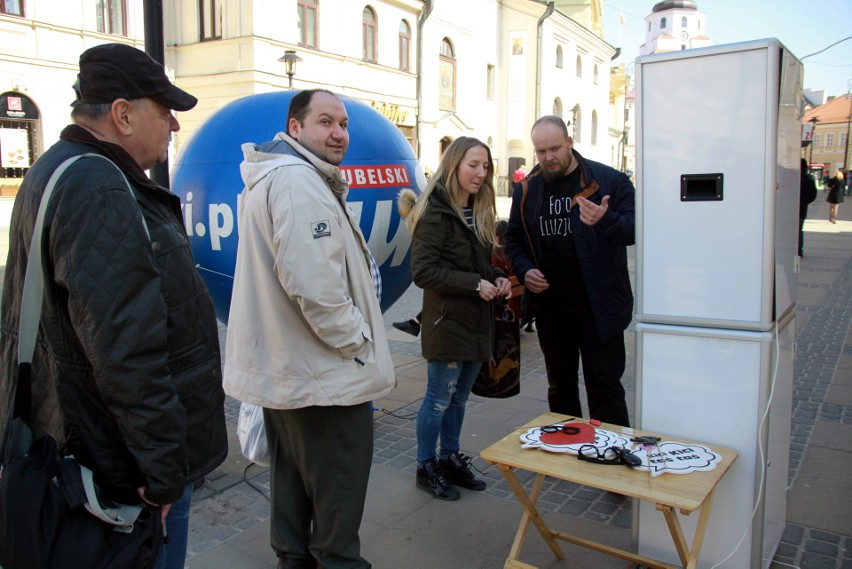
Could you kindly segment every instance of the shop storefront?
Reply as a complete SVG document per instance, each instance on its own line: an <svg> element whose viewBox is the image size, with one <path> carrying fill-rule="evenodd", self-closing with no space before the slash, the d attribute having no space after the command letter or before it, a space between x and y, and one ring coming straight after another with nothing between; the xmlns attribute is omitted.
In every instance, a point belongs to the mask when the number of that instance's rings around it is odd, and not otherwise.
<svg viewBox="0 0 852 569"><path fill-rule="evenodd" d="M416 125L415 108L397 105L384 102L375 101L371 101L371 107L387 118L399 129L408 141L412 148L416 150Z"/></svg>
<svg viewBox="0 0 852 569"><path fill-rule="evenodd" d="M23 177L39 154L39 113L34 103L25 95L15 92L7 92L0 95L0 196L15 195Z"/></svg>

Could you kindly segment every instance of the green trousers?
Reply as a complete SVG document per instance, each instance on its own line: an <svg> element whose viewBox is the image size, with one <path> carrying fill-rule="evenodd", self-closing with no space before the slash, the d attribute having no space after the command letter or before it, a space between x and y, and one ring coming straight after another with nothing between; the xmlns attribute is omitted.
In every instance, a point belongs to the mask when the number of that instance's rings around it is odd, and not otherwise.
<svg viewBox="0 0 852 569"><path fill-rule="evenodd" d="M373 452L373 430L371 402L352 406L310 407L291 410L264 409L264 419L270 453L272 504L271 545L285 560L289 568L315 568L318 564L324 569L367 569L372 566L360 556L359 528L362 518Z"/></svg>

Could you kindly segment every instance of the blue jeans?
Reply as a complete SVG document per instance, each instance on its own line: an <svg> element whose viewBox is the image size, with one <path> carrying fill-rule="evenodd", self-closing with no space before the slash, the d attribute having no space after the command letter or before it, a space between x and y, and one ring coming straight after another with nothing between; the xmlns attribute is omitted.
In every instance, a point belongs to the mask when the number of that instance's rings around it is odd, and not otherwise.
<svg viewBox="0 0 852 569"><path fill-rule="evenodd" d="M188 536L188 530L191 501L194 483L186 484L183 496L172 504L166 519L166 527L169 543L161 545L157 557L155 569L183 569L185 565Z"/></svg>
<svg viewBox="0 0 852 569"><path fill-rule="evenodd" d="M482 362L449 362L429 361L427 368L427 387L426 394L417 415L416 432L418 448L417 456L418 465L422 465L436 457L436 447L440 436L440 458L446 458L459 450L459 440L465 412L465 406L476 378L481 367Z"/></svg>

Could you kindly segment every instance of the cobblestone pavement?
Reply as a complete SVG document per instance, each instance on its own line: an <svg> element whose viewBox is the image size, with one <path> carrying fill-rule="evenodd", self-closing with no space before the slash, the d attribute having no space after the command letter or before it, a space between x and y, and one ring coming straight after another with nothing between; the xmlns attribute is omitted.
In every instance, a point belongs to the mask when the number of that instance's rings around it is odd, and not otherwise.
<svg viewBox="0 0 852 569"><path fill-rule="evenodd" d="M828 227L822 211L806 223L806 252L799 279L793 409L789 477L788 522L771 568L852 569L852 533L849 513L852 509L852 467L849 430L852 420L852 340L849 336L852 310L852 208L841 208L841 221L837 227ZM227 461L208 477L204 486L194 492L188 556L192 567L191 558L269 520L269 470L248 463L241 457L235 431L240 403L228 397L225 408L232 446ZM556 512L620 528L631 527L631 502L619 496L570 483L547 480L538 505L543 512ZM416 397L395 409L376 412L374 462L414 475L415 461L414 417L421 401ZM545 385L544 363L534 335L523 335L523 380L525 384ZM809 517L796 513L796 494L832 482L836 485L829 490L835 501ZM421 292L413 287L385 313L385 325L408 318L420 311ZM489 483L486 494L512 502L513 495L498 472L476 457L474 463ZM420 342L392 339L388 342L395 357L405 357L414 366L420 354ZM807 464L822 460L813 450L834 446L838 460L818 464L831 476L815 477ZM469 417L487 416L490 402L473 396L468 407ZM818 519L832 507L844 515L842 528L828 527ZM623 381L630 398L634 387L632 357ZM821 433L828 426L840 434L827 446ZM8 242L7 229L0 232L0 244L4 260ZM626 334L628 353L632 352L633 334ZM220 339L224 343L225 327L220 324ZM531 476L522 479L529 487Z"/></svg>
<svg viewBox="0 0 852 569"><path fill-rule="evenodd" d="M841 254L842 262L830 267L819 262L817 250L813 259L805 258L799 288L813 289L822 294L818 303L799 306L797 341L798 352L795 367L793 417L789 479L791 489L796 482L817 421L852 425L852 406L826 402L827 394L838 369L841 358L852 356L848 335L852 313L852 258ZM218 470L194 498L189 556L208 549L268 517L269 478L267 469L251 466L246 473ZM852 536L796 523L788 523L772 567L796 567L814 569L852 569ZM566 482L547 479L538 504L542 512L556 512L622 528L631 526L631 502L621 496ZM374 463L392 467L413 475L416 467L416 443L414 419L421 400L416 399L396 409L376 411ZM534 335L523 335L523 382L545 382L543 359ZM413 287L385 314L385 325L409 318L419 311L421 292ZM515 499L511 491L497 470L477 457L474 464L488 483L486 494L511 501ZM419 341L405 341L390 339L391 350L396 355L419 358ZM468 417L487 411L489 401L472 396L468 406ZM230 425L235 426L239 403L229 399L226 407ZM633 391L633 365L630 357L624 382L628 393ZM843 240L832 243L836 246L852 247L852 233ZM839 497L847 510L852 505L847 492ZM520 473L522 482L529 488L533 476ZM808 276L808 264L813 262L815 278ZM628 352L632 351L632 333L627 333Z"/></svg>

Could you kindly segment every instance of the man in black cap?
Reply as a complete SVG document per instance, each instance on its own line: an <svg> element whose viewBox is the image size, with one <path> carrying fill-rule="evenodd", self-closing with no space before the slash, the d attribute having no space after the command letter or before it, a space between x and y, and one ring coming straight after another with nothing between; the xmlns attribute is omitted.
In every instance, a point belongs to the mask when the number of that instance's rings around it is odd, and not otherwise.
<svg viewBox="0 0 852 569"><path fill-rule="evenodd" d="M64 453L71 454L92 470L101 492L118 503L145 503L162 509L170 542L161 549L157 567L184 567L191 484L213 470L227 455L227 443L217 326L211 299L197 272L183 225L178 197L149 179L143 171L166 159L171 134L180 128L171 110L189 111L198 100L169 82L162 66L140 50L121 44L107 44L88 49L81 56L71 125L62 130L59 141L40 157L25 177L14 204L2 300L2 334L0 338L0 425L5 424L10 405L10 381L17 373L17 346L23 283L37 211L49 178L66 159L84 154L60 176L45 215L43 237L45 282L43 307L32 367L32 409L34 436L52 435Z"/></svg>

